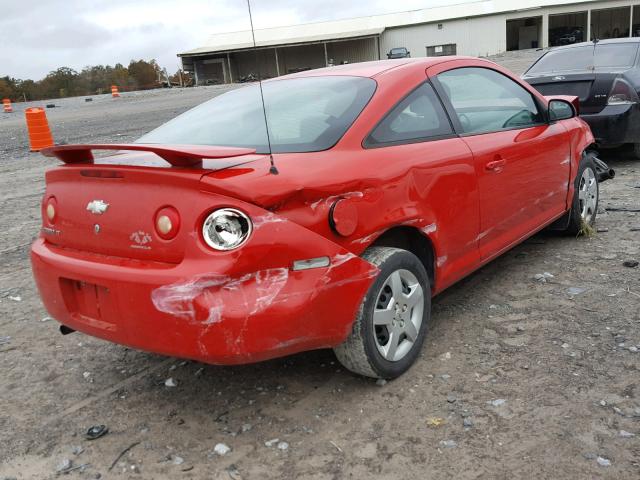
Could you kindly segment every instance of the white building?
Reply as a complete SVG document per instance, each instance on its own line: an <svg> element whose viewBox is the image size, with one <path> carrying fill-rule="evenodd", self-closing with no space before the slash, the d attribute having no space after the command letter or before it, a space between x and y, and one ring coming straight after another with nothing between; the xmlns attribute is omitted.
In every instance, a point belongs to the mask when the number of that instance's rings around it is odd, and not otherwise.
<svg viewBox="0 0 640 480"><path fill-rule="evenodd" d="M252 73L265 78L341 63L349 63L387 58L387 54L392 48L405 47L412 57L451 55L489 56L511 50L544 48L594 39L640 36L640 0L484 0L463 4L341 20L255 30L257 52L253 47L251 32L247 31L216 34L209 37L204 46L178 54L186 71L193 73L198 84L234 82Z"/></svg>

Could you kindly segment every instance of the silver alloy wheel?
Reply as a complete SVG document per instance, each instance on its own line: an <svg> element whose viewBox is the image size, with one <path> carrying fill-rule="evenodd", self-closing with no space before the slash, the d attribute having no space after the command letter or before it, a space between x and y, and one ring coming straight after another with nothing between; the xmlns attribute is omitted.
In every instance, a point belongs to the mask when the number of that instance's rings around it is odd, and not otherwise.
<svg viewBox="0 0 640 480"><path fill-rule="evenodd" d="M408 354L419 334L424 312L424 293L422 287L414 274L407 269L400 269L393 272L385 281L378 294L373 316L376 347L385 360L393 362L400 360Z"/></svg>
<svg viewBox="0 0 640 480"><path fill-rule="evenodd" d="M578 191L580 214L585 223L590 224L595 216L598 200L598 185L594 171L589 166L583 171L579 186L579 193Z"/></svg>

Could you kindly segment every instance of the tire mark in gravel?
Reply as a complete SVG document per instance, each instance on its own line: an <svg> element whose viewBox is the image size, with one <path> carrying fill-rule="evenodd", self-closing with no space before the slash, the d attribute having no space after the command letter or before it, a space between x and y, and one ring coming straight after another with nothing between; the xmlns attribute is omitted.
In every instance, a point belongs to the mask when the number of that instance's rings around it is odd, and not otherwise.
<svg viewBox="0 0 640 480"><path fill-rule="evenodd" d="M19 267L5 274L1 277L0 278L0 284L5 281L8 280L15 280L15 275L26 271L31 271L31 270L30 260L28 265L21 267ZM1 266L5 267L7 265L0 265ZM31 280L33 279L28 279Z"/></svg>
<svg viewBox="0 0 640 480"><path fill-rule="evenodd" d="M58 422L65 416L72 414L113 393L149 374L153 373L165 367L175 360L174 358L167 358L154 366L148 367L133 375L117 383L110 387L96 393L87 398L80 401L68 407L60 413L50 418L50 419L42 425L47 426Z"/></svg>
<svg viewBox="0 0 640 480"><path fill-rule="evenodd" d="M316 388L311 384L309 384L309 391L298 399L294 405L278 412L279 415L288 419L293 422L298 422L302 418L309 418L302 413L311 411L319 406L327 406L326 399L330 396L331 390L335 388L337 378L344 378L344 373L336 373L330 376L327 380ZM245 444L238 447L233 458L226 461L220 458L217 467L219 472L228 469L231 465L235 465L256 451L255 445ZM238 454L240 450L247 450L241 454Z"/></svg>
<svg viewBox="0 0 640 480"><path fill-rule="evenodd" d="M1 250L0 251L0 255L17 250L26 247L30 246L32 244L32 240L18 245Z"/></svg>
<svg viewBox="0 0 640 480"><path fill-rule="evenodd" d="M7 195L0 197L2 201L16 200L20 200L27 199L35 197L43 197L45 190L41 188L38 192L29 194L19 195L11 196L13 195Z"/></svg>

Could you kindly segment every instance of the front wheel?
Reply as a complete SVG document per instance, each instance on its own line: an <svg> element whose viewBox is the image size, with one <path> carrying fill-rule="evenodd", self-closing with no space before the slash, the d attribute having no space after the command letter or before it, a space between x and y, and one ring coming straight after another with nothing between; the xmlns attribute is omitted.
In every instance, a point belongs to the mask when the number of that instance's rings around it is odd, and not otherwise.
<svg viewBox="0 0 640 480"><path fill-rule="evenodd" d="M349 337L340 345L334 349L337 358L347 369L365 376L388 379L394 378L405 372L414 362L420 353L430 318L431 293L428 275L422 262L412 253L402 249L387 247L371 247L361 257L380 268L378 276L361 303Z"/></svg>
<svg viewBox="0 0 640 480"><path fill-rule="evenodd" d="M574 196L571 209L568 213L569 218L565 233L573 235L577 235L585 231L585 229L595 225L599 200L599 186L596 168L593 158L594 154L590 152L584 154L576 175Z"/></svg>

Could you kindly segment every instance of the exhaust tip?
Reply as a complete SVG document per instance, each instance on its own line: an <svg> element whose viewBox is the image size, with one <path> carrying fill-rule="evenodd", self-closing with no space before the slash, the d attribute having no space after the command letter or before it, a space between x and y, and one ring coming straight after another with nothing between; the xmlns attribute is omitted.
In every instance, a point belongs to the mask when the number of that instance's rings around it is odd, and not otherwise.
<svg viewBox="0 0 640 480"><path fill-rule="evenodd" d="M607 169L602 171L598 172L598 180L600 183L615 178L615 170L611 169Z"/></svg>
<svg viewBox="0 0 640 480"><path fill-rule="evenodd" d="M597 157L593 155L593 159L595 166L596 170L596 174L598 178L598 182L603 182L607 180L614 179L615 177L615 170L611 168L603 161Z"/></svg>
<svg viewBox="0 0 640 480"><path fill-rule="evenodd" d="M75 330L65 325L60 325L59 329L61 334L63 335L67 335L72 333L76 331Z"/></svg>

